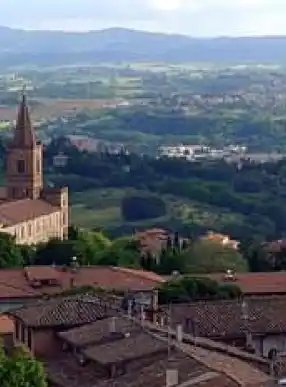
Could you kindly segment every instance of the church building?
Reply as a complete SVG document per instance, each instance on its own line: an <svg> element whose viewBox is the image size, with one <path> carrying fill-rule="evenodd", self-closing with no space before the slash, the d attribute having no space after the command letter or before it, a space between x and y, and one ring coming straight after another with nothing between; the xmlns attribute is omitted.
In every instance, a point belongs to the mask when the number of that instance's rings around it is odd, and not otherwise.
<svg viewBox="0 0 286 387"><path fill-rule="evenodd" d="M67 237L68 229L69 208L68 203L68 191L67 187L61 188L44 188L43 183L43 150L42 145L38 143L32 125L25 94L24 93L19 107L18 116L12 140L9 144L7 149L6 166L6 187L1 189L0 206L0 231L14 235L18 244L26 244L30 245L45 242L52 238L58 238L63 239Z"/></svg>

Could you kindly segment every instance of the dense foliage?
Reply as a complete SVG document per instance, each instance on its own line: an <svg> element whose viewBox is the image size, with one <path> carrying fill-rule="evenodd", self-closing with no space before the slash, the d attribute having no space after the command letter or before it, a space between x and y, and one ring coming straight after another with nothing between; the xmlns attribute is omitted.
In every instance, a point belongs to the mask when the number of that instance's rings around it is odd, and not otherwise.
<svg viewBox="0 0 286 387"><path fill-rule="evenodd" d="M125 220L130 221L135 221L147 219L152 218L157 218L166 215L166 205L162 199L153 195L148 196L132 196L126 197L122 200L121 209L122 215Z"/></svg>
<svg viewBox="0 0 286 387"><path fill-rule="evenodd" d="M241 296L241 292L239 287L235 285L224 284L220 284L213 280L205 278L192 278L184 277L186 278L171 280L165 283L159 290L159 302L162 304L169 304L170 302L177 303L181 303L200 300L231 299L237 298Z"/></svg>
<svg viewBox="0 0 286 387"><path fill-rule="evenodd" d="M14 237L9 235L9 234L4 233L0 233L0 268L6 268L17 267L21 266L25 263L24 260L24 249L22 255L22 251L20 247L16 246Z"/></svg>
<svg viewBox="0 0 286 387"><path fill-rule="evenodd" d="M56 184L68 183L72 192L90 188L123 188L131 187L151 192L158 195L163 195L167 194L186 199L217 210L220 214L227 213L233 216L226 223L218 221L213 230L231 234L235 238L244 240L250 236L254 239L259 237L265 240L283 237L286 232L286 209L285 205L286 189L286 161L256 165L245 163L241 169L221 161L212 162L192 163L182 159L154 158L146 156L142 157L134 154L127 155L93 154L78 151L70 146L66 146L66 152L70 156L67 166L56 171L58 174L51 177L52 181ZM197 235L204 231L203 227L197 225L194 216L190 215L183 223L174 222L164 226L188 235ZM55 153L60 147L53 141L46 154L46 166L52 166L51 154ZM136 211L135 205L132 210Z"/></svg>
<svg viewBox="0 0 286 387"><path fill-rule="evenodd" d="M1 348L0 355L0 383L1 387L47 387L47 382L46 377L44 373L44 369L41 363L31 356L29 352L24 348L18 347L13 350L13 352L7 356Z"/></svg>

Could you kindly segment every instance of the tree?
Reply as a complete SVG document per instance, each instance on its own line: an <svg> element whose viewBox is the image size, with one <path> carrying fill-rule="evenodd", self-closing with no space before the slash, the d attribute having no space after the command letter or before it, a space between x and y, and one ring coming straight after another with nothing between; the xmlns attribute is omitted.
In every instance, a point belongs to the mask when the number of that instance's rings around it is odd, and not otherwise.
<svg viewBox="0 0 286 387"><path fill-rule="evenodd" d="M134 237L123 237L115 240L102 254L98 264L103 265L121 266L130 267L140 267L140 262L141 254L138 242Z"/></svg>
<svg viewBox="0 0 286 387"><path fill-rule="evenodd" d="M74 228L70 233L70 240L65 240L53 239L46 243L39 246L36 253L35 262L36 265L52 265L53 263L57 265L70 266L72 259L72 257L77 256L77 262L81 265L95 265L100 259L103 252L111 246L111 241L100 232L86 231L79 230L75 232Z"/></svg>
<svg viewBox="0 0 286 387"><path fill-rule="evenodd" d="M19 267L23 266L23 257L22 257L20 248L16 245L14 237L8 234L4 233L0 233L0 268L6 268Z"/></svg>
<svg viewBox="0 0 286 387"><path fill-rule="evenodd" d="M41 363L31 356L31 354L23 347L16 347L13 351L8 357L1 348L0 352L0 383L1 387L47 387L47 382L43 367Z"/></svg>
<svg viewBox="0 0 286 387"><path fill-rule="evenodd" d="M152 270L160 274L169 275L176 271L180 273L186 273L188 269L188 264L187 257L185 254L181 254L177 249L167 249L162 251L158 264L154 265L153 264Z"/></svg>
<svg viewBox="0 0 286 387"><path fill-rule="evenodd" d="M36 252L35 257L35 265L50 265L55 264L61 266L67 266L71 264L72 257L76 255L76 250L73 241L67 240L51 239L50 241L44 244L39 245Z"/></svg>
<svg viewBox="0 0 286 387"><path fill-rule="evenodd" d="M72 241L74 248L75 254L78 258L78 262L82 265L92 265L97 264L98 260L99 260L102 253L111 246L111 241L105 236L101 232L85 231L80 230L78 234L76 239Z"/></svg>
<svg viewBox="0 0 286 387"><path fill-rule="evenodd" d="M167 282L163 284L159 290L159 303L166 304L172 302L177 303L181 303L200 300L219 299L233 299L237 298L241 296L241 291L239 287L235 285L230 285L220 284L213 280L206 278L192 278L184 277L176 280L172 280Z"/></svg>
<svg viewBox="0 0 286 387"><path fill-rule="evenodd" d="M183 254L183 257L187 260L188 272L193 273L209 273L224 272L227 270L233 270L237 272L243 272L248 271L248 264L246 260L240 253L234 249L224 246L219 243L212 241L202 240L198 240L191 245Z"/></svg>
<svg viewBox="0 0 286 387"><path fill-rule="evenodd" d="M261 241L248 241L250 242L241 244L240 249L241 253L243 254L247 261L251 272L260 272L275 271L276 265L276 258L273 254L268 251L266 247L262 245Z"/></svg>
<svg viewBox="0 0 286 387"><path fill-rule="evenodd" d="M121 205L121 210L123 218L128 221L135 221L147 219L156 218L166 215L166 205L164 201L160 198L154 195L149 195L147 196L128 196L123 199Z"/></svg>

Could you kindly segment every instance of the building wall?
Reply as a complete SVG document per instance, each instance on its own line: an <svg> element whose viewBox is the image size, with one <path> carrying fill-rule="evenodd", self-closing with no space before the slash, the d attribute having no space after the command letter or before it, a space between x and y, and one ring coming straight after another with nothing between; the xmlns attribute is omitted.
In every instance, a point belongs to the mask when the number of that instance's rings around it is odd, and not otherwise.
<svg viewBox="0 0 286 387"><path fill-rule="evenodd" d="M45 242L53 238L63 238L63 218L62 210L60 208L59 211L22 223L18 224L14 226L1 229L1 232L5 232L15 236L17 244L25 244L29 245L36 244L41 242Z"/></svg>
<svg viewBox="0 0 286 387"><path fill-rule="evenodd" d="M69 199L68 190L67 186L59 189L47 189L42 192L42 195L43 199L47 201L52 205L60 208L61 216L61 239L63 239L67 238L68 234L69 216Z"/></svg>
<svg viewBox="0 0 286 387"><path fill-rule="evenodd" d="M56 338L55 332L51 329L40 329L38 330L33 330L33 351L36 356L38 356L46 358L52 357L62 351L62 348L60 340Z"/></svg>
<svg viewBox="0 0 286 387"><path fill-rule="evenodd" d="M42 328L30 328L24 325L20 319L14 318L14 332L13 337L15 343L20 343L26 346L30 350L33 355L44 358L48 358L52 357L56 355L62 351L62 344L60 340L56 337L55 331L51 328L44 329Z"/></svg>
<svg viewBox="0 0 286 387"><path fill-rule="evenodd" d="M275 349L278 352L286 352L286 333L282 334L276 335L268 335L264 337L257 337L253 338L253 344L255 348L257 354L261 355L265 357L268 357L271 350Z"/></svg>

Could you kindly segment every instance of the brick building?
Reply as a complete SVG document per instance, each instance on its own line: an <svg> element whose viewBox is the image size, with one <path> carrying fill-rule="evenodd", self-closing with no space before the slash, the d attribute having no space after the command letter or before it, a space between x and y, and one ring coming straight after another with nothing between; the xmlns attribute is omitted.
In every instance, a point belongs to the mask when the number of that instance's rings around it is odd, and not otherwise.
<svg viewBox="0 0 286 387"><path fill-rule="evenodd" d="M66 237L68 230L68 188L44 188L43 183L43 152L42 145L38 143L32 125L25 95L24 94L19 109L17 121L12 140L8 146L7 152L6 183L6 187L1 190L0 209L0 231L14 235L18 244L34 244L47 241L54 237L62 239Z"/></svg>

